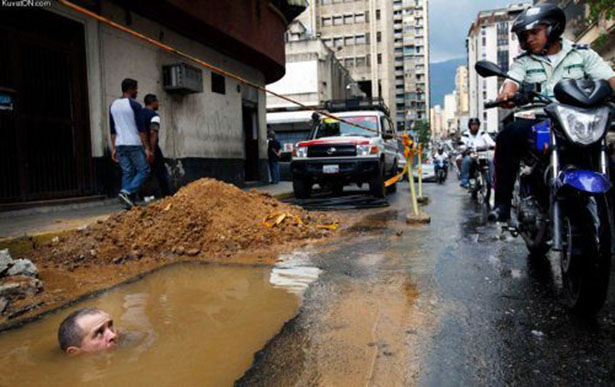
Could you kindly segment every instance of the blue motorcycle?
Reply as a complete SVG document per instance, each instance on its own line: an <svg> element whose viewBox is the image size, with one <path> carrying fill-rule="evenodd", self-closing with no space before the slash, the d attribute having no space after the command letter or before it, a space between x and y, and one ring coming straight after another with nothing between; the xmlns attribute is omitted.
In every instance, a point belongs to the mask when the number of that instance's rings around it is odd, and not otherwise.
<svg viewBox="0 0 615 387"><path fill-rule="evenodd" d="M552 250L559 253L563 283L569 305L576 312L589 315L597 313L605 302L609 284L611 260L615 252L615 241L606 137L609 124L615 116L612 90L608 82L602 81L564 79L554 89L556 103L540 95L535 86L523 84L514 100L516 106L520 106L515 116L525 113L524 118L531 114L539 122L533 128L532 143L522 160L513 195L513 211L509 228L513 235L521 235L532 256L541 256ZM495 64L485 61L476 63L476 71L483 77L497 76L507 78L506 74ZM497 107L498 102L487 102L485 108Z"/></svg>

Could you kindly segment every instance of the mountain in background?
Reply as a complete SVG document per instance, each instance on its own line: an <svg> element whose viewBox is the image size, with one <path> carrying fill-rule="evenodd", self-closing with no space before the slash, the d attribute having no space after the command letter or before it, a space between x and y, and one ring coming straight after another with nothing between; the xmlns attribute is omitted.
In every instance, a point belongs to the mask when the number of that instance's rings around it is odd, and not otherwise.
<svg viewBox="0 0 615 387"><path fill-rule="evenodd" d="M431 79L430 83L431 87L431 107L438 105L444 108L444 95L451 93L455 90L455 79L457 67L461 65L467 65L467 59L465 58L458 58L436 63L430 63L430 75Z"/></svg>

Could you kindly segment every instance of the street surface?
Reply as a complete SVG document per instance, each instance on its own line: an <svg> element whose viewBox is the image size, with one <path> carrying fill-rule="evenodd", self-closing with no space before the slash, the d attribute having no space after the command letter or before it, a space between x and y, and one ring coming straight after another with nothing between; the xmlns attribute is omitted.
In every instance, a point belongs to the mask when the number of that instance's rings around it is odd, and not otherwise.
<svg viewBox="0 0 615 387"><path fill-rule="evenodd" d="M238 385L422 385L435 386L458 385L588 385L611 384L615 382L615 298L612 290L604 308L595 320L589 321L570 315L564 303L558 261L553 253L546 259L529 259L523 241L501 233L498 225L486 223L486 215L478 210L452 175L445 185L427 184L425 190L432 202L423 209L432 216L432 224L424 226L407 226L404 219L410 205L407 183L400 184L397 193L389 196L391 207L363 210L364 217L343 238L321 248L304 250L312 264L324 271L306 293L300 313L258 354L252 368L238 381Z"/></svg>

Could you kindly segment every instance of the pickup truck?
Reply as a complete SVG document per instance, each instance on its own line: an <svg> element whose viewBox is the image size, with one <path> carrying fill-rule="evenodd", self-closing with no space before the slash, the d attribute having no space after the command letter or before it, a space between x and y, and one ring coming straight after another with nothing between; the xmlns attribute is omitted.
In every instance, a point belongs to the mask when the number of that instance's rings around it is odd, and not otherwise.
<svg viewBox="0 0 615 387"><path fill-rule="evenodd" d="M396 190L395 184L385 188L384 181L397 173L398 151L396 131L390 119L386 106L381 102L368 101L368 103L350 104L339 103L325 105L331 114L352 124L349 124L323 115L315 124L308 140L297 143L294 148L290 167L295 198L310 198L314 184L328 188L336 194L341 194L345 185L356 184L360 187L367 182L371 195L378 197L384 197L387 191L392 192Z"/></svg>

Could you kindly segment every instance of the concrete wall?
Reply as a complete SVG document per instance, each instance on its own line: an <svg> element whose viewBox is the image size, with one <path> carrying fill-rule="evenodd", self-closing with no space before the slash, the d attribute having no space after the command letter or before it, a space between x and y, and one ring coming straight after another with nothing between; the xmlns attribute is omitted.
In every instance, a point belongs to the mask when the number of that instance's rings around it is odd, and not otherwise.
<svg viewBox="0 0 615 387"><path fill-rule="evenodd" d="M348 72L330 49L319 39L306 38L302 40L286 42L286 73L283 78L267 87L271 91L294 99L307 105L318 105L327 100L346 98L346 86L353 82ZM267 95L267 108L286 107L296 107L296 105L272 95Z"/></svg>
<svg viewBox="0 0 615 387"><path fill-rule="evenodd" d="M144 94L153 93L159 97L161 121L161 147L166 156L173 158L191 157L214 158L244 158L241 107L242 94L237 81L225 77L226 95L211 92L211 72L203 68L203 92L184 96L178 96L165 92L162 86L162 66L186 61L110 27L102 24L100 36L101 41L104 87L104 106L109 106L121 93L120 85L123 78L130 77L139 80L139 99L141 103ZM159 36L163 34L165 43L170 45L258 84L264 85L264 79L261 73L222 55L204 46L168 30L135 14L131 28L150 36ZM117 21L122 20L124 11L110 3L104 3L103 15ZM262 137L265 138L265 118L263 114L259 116ZM104 127L99 129L108 134L108 125L105 121ZM259 101L264 96L260 92ZM265 150L265 140L261 149ZM104 114L106 120L108 115Z"/></svg>
<svg viewBox="0 0 615 387"><path fill-rule="evenodd" d="M213 176L237 183L243 183L243 165L245 157L242 117L242 99L248 98L258 106L259 156L265 169L266 145L265 97L263 92L245 93L247 87L225 76L225 95L211 92L211 71L203 69L203 92L184 96L169 94L162 88L162 65L184 62L193 64L115 29L55 5L51 11L84 23L85 28L92 153L97 171L99 191L111 192L109 185L117 185L117 170L107 159L110 140L108 117L108 107L121 93L121 81L128 76L139 81L139 103L147 93L155 93L160 100L161 130L160 145L166 157L171 159L179 176L175 176L177 182L185 183L189 177ZM263 73L248 65L239 62L141 16L132 13L130 28L215 65L259 85L264 85L265 80ZM101 15L125 25L125 11L112 3L105 2L101 4ZM260 173L263 179L267 178L266 173Z"/></svg>

